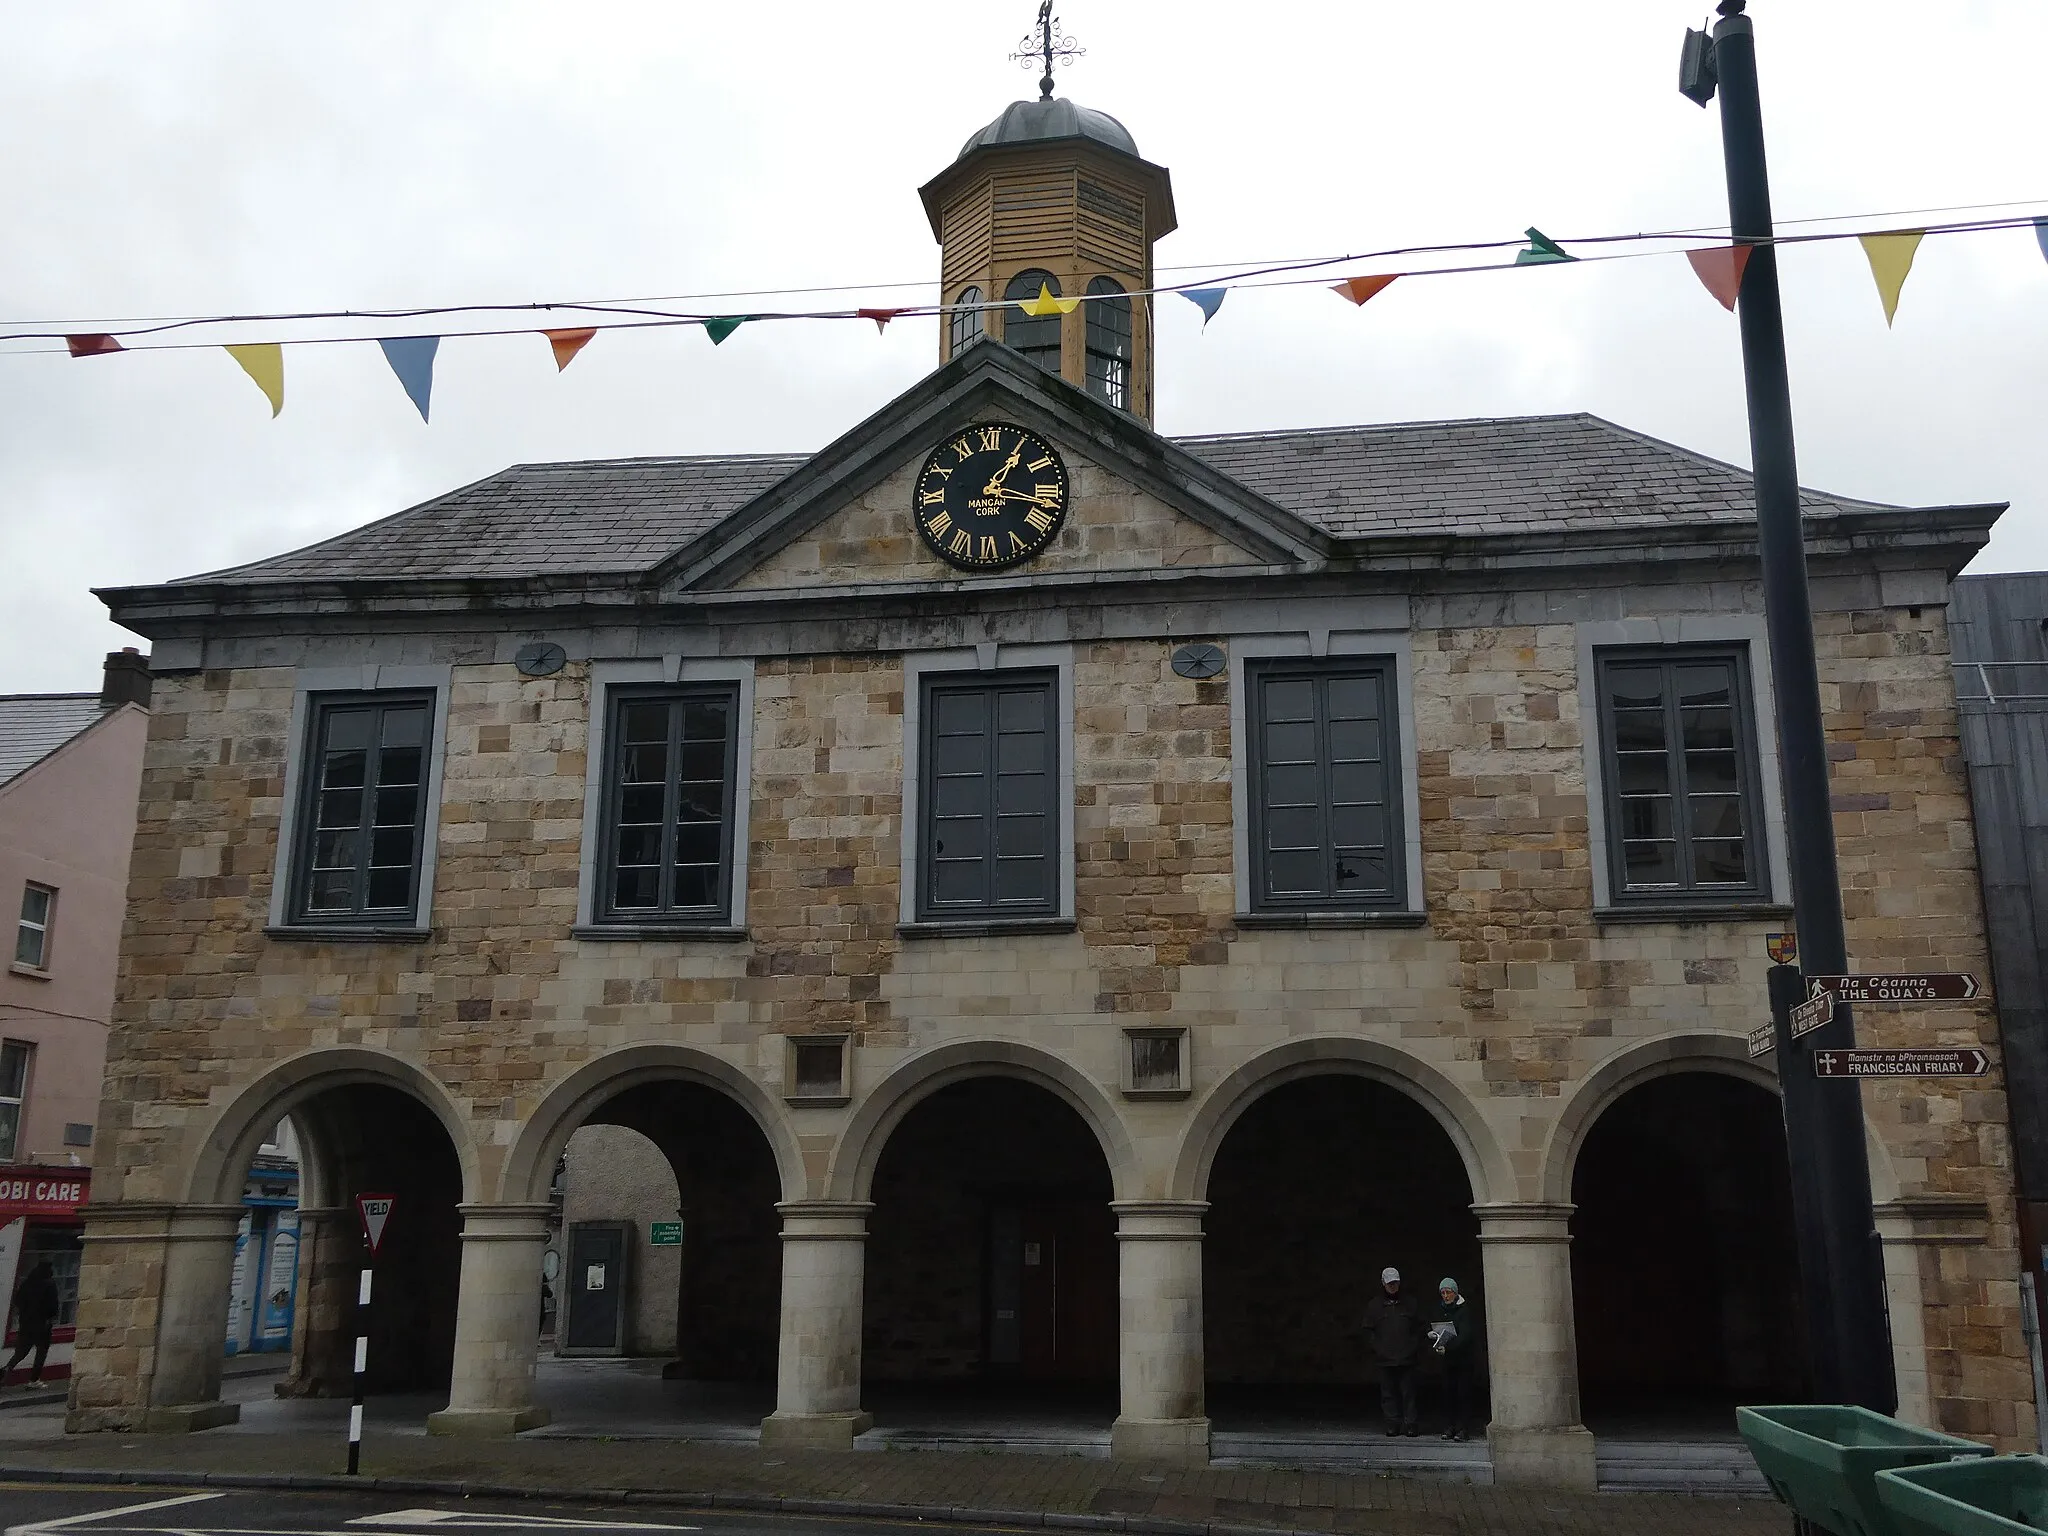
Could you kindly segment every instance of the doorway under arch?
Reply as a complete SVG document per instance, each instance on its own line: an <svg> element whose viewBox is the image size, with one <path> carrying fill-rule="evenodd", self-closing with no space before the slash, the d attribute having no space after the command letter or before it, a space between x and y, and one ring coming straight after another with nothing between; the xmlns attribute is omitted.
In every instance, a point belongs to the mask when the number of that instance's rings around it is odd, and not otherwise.
<svg viewBox="0 0 2048 1536"><path fill-rule="evenodd" d="M1377 1371L1365 1333L1363 1314L1387 1266L1400 1270L1404 1290L1426 1310L1435 1301L1437 1281L1453 1277L1483 1318L1481 1255L1465 1159L1437 1120L1417 1099L1386 1083L1352 1073L1330 1072L1295 1078L1265 1093L1241 1113L1217 1149L1208 1181L1204 1247L1205 1364L1210 1412L1218 1428L1377 1423ZM1439 1375L1425 1359L1419 1381L1426 1417L1438 1414Z"/></svg>
<svg viewBox="0 0 2048 1536"><path fill-rule="evenodd" d="M1676 1430L1727 1423L1737 1401L1799 1401L1806 1389L1806 1349L1788 1166L1779 1101L1769 1089L1723 1072L1695 1069L1659 1076L1628 1090L1602 1111L1580 1144L1572 1175L1572 1269L1581 1402L1588 1426L1664 1425Z"/></svg>
<svg viewBox="0 0 2048 1536"><path fill-rule="evenodd" d="M953 1082L916 1103L892 1130L874 1168L865 1264L863 1382L884 1385L884 1400L906 1388L953 1388L962 1399L1059 1401L1106 1421L1114 1413L1117 1364L1117 1249L1111 1171L1088 1121L1049 1089L1017 1078L989 1075Z"/></svg>

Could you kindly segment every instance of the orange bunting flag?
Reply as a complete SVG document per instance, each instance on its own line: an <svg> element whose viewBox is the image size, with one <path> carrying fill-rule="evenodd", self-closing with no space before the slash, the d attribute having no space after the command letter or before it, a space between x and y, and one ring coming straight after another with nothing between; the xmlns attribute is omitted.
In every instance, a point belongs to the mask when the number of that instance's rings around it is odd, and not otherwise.
<svg viewBox="0 0 2048 1536"><path fill-rule="evenodd" d="M1893 322L1902 289L1925 231L1905 231L1859 236L1883 302L1888 326Z"/></svg>
<svg viewBox="0 0 2048 1536"><path fill-rule="evenodd" d="M1689 250L1685 253L1693 269L1710 294L1731 312L1735 309L1747 264L1753 247L1746 245Z"/></svg>
<svg viewBox="0 0 2048 1536"><path fill-rule="evenodd" d="M549 329L541 332L549 341L559 371L563 371L596 334L596 328Z"/></svg>
<svg viewBox="0 0 2048 1536"><path fill-rule="evenodd" d="M107 334L81 334L77 335L67 335L65 339L70 355L74 358L102 355L125 350L119 341Z"/></svg>
<svg viewBox="0 0 2048 1536"><path fill-rule="evenodd" d="M904 308L861 308L856 311L857 318L869 319L875 322L879 333L884 332L888 322L910 311Z"/></svg>
<svg viewBox="0 0 2048 1536"><path fill-rule="evenodd" d="M1356 305L1362 305L1390 285L1401 274L1383 274L1351 278L1331 286L1333 291L1347 298Z"/></svg>

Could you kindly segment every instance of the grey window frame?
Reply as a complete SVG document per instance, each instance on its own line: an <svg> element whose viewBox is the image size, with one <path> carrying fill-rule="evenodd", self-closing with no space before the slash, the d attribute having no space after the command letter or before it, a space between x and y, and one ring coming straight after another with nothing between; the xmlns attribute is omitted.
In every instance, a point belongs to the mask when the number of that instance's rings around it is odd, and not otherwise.
<svg viewBox="0 0 2048 1536"><path fill-rule="evenodd" d="M1245 744L1248 880L1246 893L1252 914L1407 912L1409 876L1405 819L1404 746L1401 730L1398 668L1393 657L1337 656L1322 658L1275 656L1248 658L1244 664L1246 739ZM1387 889L1353 895L1275 895L1266 856L1267 766L1265 755L1265 689L1268 681L1298 678L1320 681L1369 677L1377 683L1380 699L1382 795L1386 819L1386 863L1389 879ZM1329 822L1331 761L1328 749L1327 689L1318 687L1315 724L1319 798L1324 818L1321 846L1326 859L1334 859L1334 840Z"/></svg>
<svg viewBox="0 0 2048 1536"><path fill-rule="evenodd" d="M725 922L732 906L742 693L737 680L657 684L616 683L605 688L603 787L600 805L600 847L591 895L592 922L595 926ZM727 705L727 722L717 884L711 902L681 906L670 903L648 908L621 908L616 905L616 857L623 791L624 711L633 704L655 702L673 704L714 699ZM677 824L677 781L672 771L666 781L662 829L661 880L666 887L673 879L673 850Z"/></svg>
<svg viewBox="0 0 2048 1536"><path fill-rule="evenodd" d="M1134 352L1134 322L1132 301L1127 290L1113 278L1098 275L1088 282L1085 304L1084 350L1085 354L1084 383L1086 390L1117 409L1129 410ZM1111 316L1121 316L1120 327L1109 323Z"/></svg>
<svg viewBox="0 0 2048 1536"><path fill-rule="evenodd" d="M1593 655L1609 900L1613 907L1680 905L1712 906L1769 900L1772 888L1770 851L1760 765L1755 694L1751 683L1749 646L1740 643L1595 647ZM1727 663L1733 679L1731 717L1734 723L1744 855L1749 877L1744 884L1699 885L1692 870L1691 804L1685 785L1684 747L1671 750L1672 715L1679 707L1670 685L1670 669L1703 662ZM1681 884L1633 887L1628 883L1624 811L1610 674L1616 666L1656 665L1665 670L1660 688L1666 720L1666 754L1671 763L1669 784L1674 806L1673 836L1679 850Z"/></svg>
<svg viewBox="0 0 2048 1536"><path fill-rule="evenodd" d="M1066 825L1063 803L1064 780L1061 770L1061 683L1057 669L1003 669L932 672L919 678L918 812L915 916L918 923L980 923L1008 918L1050 918L1060 916L1064 866L1061 847ZM981 693L990 697L1027 690L1041 691L1045 698L1043 771L1046 795L1043 815L1047 840L1042 856L1046 879L1043 896L1028 903L998 901L991 879L986 902L973 905L934 902L935 872L940 818L936 807L938 696L944 693ZM992 877L996 857L994 832L996 771L989 771L988 860ZM997 718L992 710L988 719L993 727Z"/></svg>
<svg viewBox="0 0 2048 1536"><path fill-rule="evenodd" d="M434 750L439 700L431 689L320 692L309 695L304 730L298 802L293 811L292 871L288 909L290 924L300 927L373 928L411 925L418 911L427 857L426 843L431 825L432 780L439 772L439 754ZM335 711L364 708L390 709L419 708L424 715L420 746L421 757L413 823L413 845L406 899L401 906L371 907L363 904L346 911L311 907L317 813L325 761L321 748L328 719ZM368 801L376 784L366 767L364 790ZM359 866L366 882L368 865Z"/></svg>
<svg viewBox="0 0 2048 1536"><path fill-rule="evenodd" d="M983 290L977 285L971 284L960 291L948 320L948 359L955 357L968 345L985 334L986 329L982 305L984 301Z"/></svg>
<svg viewBox="0 0 2048 1536"><path fill-rule="evenodd" d="M0 1163L14 1162L20 1149L21 1130L26 1116L26 1103L35 1054L34 1042L7 1039L0 1041L0 1104L14 1109L13 1122L0 1142ZM10 1085L6 1079L6 1067L10 1059L20 1062L19 1081Z"/></svg>
<svg viewBox="0 0 2048 1536"><path fill-rule="evenodd" d="M51 936L58 893L58 888L35 881L25 881L15 943L14 963L38 970L49 969ZM46 898L40 922L31 920L28 913L30 894L40 891ZM24 958L22 950L23 940L32 931L36 935L35 958Z"/></svg>
<svg viewBox="0 0 2048 1536"><path fill-rule="evenodd" d="M1056 298L1063 296L1060 282L1054 274L1041 268L1029 268L1014 274L1004 287L1003 342L1028 360L1054 374L1062 372L1065 315L1038 316L1022 313L1020 303L1035 300L1042 287ZM1029 346L1022 345L1017 338L1018 328L1025 328L1033 343ZM1050 346L1036 338L1043 334L1051 335ZM1049 364L1036 354L1051 353Z"/></svg>

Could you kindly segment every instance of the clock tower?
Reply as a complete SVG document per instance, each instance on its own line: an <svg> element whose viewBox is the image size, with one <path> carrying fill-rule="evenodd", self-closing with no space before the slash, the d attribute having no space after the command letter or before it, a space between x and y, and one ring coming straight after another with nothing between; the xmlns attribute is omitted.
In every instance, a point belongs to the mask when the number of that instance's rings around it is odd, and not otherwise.
<svg viewBox="0 0 2048 1536"><path fill-rule="evenodd" d="M1169 173L1142 158L1131 135L1115 118L1051 95L1051 32L1040 100L1016 102L968 140L953 164L919 190L942 257L941 364L982 335L1007 343L1035 363L1149 424L1153 411L1153 243L1177 227Z"/></svg>

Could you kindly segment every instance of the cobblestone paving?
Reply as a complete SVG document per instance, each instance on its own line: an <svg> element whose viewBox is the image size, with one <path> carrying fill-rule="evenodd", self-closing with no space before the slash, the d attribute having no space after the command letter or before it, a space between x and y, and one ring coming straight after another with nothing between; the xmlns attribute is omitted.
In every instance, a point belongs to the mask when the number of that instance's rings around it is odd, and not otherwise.
<svg viewBox="0 0 2048 1536"><path fill-rule="evenodd" d="M766 1453L751 1447L671 1442L527 1441L486 1443L372 1435L365 1444L366 1476L573 1491L590 1496L663 1495L704 1501L782 1499L842 1502L848 1514L982 1511L1086 1518L1072 1524L1115 1528L1121 1518L1155 1531L1169 1521L1191 1536L1213 1527L1263 1527L1350 1536L1775 1536L1791 1531L1789 1513L1765 1501L1655 1494L1577 1494L1477 1487L1396 1477L1256 1468L1181 1469L1072 1457L934 1452ZM0 1476L27 1470L325 1477L342 1471L344 1449L334 1437L301 1435L154 1437L106 1434L0 1447Z"/></svg>

